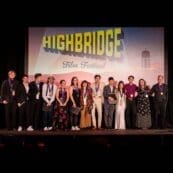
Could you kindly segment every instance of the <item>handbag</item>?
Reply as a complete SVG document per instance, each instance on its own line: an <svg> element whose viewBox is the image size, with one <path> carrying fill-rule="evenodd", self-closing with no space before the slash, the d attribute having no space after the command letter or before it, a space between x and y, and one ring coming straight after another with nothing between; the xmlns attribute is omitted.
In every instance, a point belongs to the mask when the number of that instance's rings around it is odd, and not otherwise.
<svg viewBox="0 0 173 173"><path fill-rule="evenodd" d="M116 99L115 93L109 93L108 96L114 99L111 99L113 100L108 99L108 103L112 105L112 104L116 104L117 100Z"/></svg>
<svg viewBox="0 0 173 173"><path fill-rule="evenodd" d="M52 104L49 106L48 107L46 102L43 102L42 111L49 112L51 112L53 107L53 104Z"/></svg>
<svg viewBox="0 0 173 173"><path fill-rule="evenodd" d="M70 111L71 111L72 114L77 115L80 113L81 109L80 107L71 107Z"/></svg>

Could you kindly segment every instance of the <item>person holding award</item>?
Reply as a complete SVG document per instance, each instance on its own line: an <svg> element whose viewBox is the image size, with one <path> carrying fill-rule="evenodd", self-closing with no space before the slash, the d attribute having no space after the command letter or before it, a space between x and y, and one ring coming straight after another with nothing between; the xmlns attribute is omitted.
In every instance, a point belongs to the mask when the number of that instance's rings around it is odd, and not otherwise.
<svg viewBox="0 0 173 173"><path fill-rule="evenodd" d="M168 88L166 84L165 84L163 80L165 78L161 75L159 75L158 78L158 83L153 86L150 93L153 97L154 104L154 108L155 112L153 126L155 128L165 128L166 126L166 121L165 123L166 115L166 107L168 99Z"/></svg>
<svg viewBox="0 0 173 173"><path fill-rule="evenodd" d="M114 115L116 101L115 92L116 89L114 85L114 78L112 77L110 77L108 78L109 84L105 86L103 91L104 101L104 118L105 128L110 129L112 129L113 121L113 113Z"/></svg>
<svg viewBox="0 0 173 173"><path fill-rule="evenodd" d="M128 77L128 79L129 83L125 85L126 99L126 127L129 128L136 128L136 103L135 99L137 96L137 86L133 83L134 79L134 75L133 77L132 75Z"/></svg>

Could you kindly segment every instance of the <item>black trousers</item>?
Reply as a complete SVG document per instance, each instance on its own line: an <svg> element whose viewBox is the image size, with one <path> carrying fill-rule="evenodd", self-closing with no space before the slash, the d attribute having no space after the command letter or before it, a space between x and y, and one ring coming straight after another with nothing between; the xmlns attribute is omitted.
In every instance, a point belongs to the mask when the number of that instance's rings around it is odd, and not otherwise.
<svg viewBox="0 0 173 173"><path fill-rule="evenodd" d="M126 113L125 117L126 121L126 127L129 128L136 128L136 104L135 100L131 100L127 99L126 102Z"/></svg>
<svg viewBox="0 0 173 173"><path fill-rule="evenodd" d="M28 123L29 119L29 117L30 111L29 113L30 109L29 105L30 107L29 101L25 101L27 102L25 103L20 107L19 108L19 119L18 126L26 127L26 125L30 124Z"/></svg>
<svg viewBox="0 0 173 173"><path fill-rule="evenodd" d="M70 120L71 126L79 126L79 116L81 115L74 115L74 114L70 112Z"/></svg>
<svg viewBox="0 0 173 173"><path fill-rule="evenodd" d="M12 102L7 103L9 104L5 104L5 113L6 127L8 130L15 129L16 127L16 115L17 105L16 101L12 101Z"/></svg>
<svg viewBox="0 0 173 173"><path fill-rule="evenodd" d="M34 100L30 101L30 114L28 120L28 126L33 126L33 128L37 130L38 128L39 130L40 124L40 119L41 105L41 100Z"/></svg>
<svg viewBox="0 0 173 173"><path fill-rule="evenodd" d="M153 128L166 128L166 103L165 101L161 102L159 102L155 101L154 104L155 111L154 118L153 117L154 121L153 124Z"/></svg>

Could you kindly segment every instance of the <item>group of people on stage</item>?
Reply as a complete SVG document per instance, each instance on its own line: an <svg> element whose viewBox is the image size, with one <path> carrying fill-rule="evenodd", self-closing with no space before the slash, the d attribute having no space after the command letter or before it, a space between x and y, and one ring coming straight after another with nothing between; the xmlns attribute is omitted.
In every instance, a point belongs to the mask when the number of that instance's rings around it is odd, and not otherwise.
<svg viewBox="0 0 173 173"><path fill-rule="evenodd" d="M45 131L49 131L54 129L58 129L67 130L65 129L78 130L87 128L98 129L133 129L138 128L147 129L152 127L155 128L165 128L166 124L165 120L166 116L166 106L168 98L168 88L164 82L164 77L161 75L158 76L158 82L150 89L143 78L139 80L138 86L134 84L134 76L129 76L127 85L122 81L116 83L113 77L108 77L108 86L101 82L101 75L95 75L94 78L95 82L91 84L87 81L83 80L80 85L77 77L72 77L70 87L66 87L66 80L60 80L59 85L55 85L55 79L53 76L49 76L46 83L42 83L42 74L38 73L34 76L35 80L29 83L28 75L23 75L21 83L16 80L16 72L12 70L8 72L8 79L3 82L1 88L1 101L5 107L5 112L6 128L9 130L16 130L21 131L25 129L28 131L36 130L41 128Z"/></svg>

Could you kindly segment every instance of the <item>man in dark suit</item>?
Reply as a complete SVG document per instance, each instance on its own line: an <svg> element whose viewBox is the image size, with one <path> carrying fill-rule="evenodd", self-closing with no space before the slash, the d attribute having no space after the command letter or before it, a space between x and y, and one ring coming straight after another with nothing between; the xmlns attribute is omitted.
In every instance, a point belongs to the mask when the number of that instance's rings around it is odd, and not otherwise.
<svg viewBox="0 0 173 173"><path fill-rule="evenodd" d="M104 117L105 127L108 129L112 129L113 121L113 116L115 109L116 98L115 97L115 89L116 89L114 85L114 79L113 77L109 77L108 82L109 80L109 84L105 86L103 91L104 101Z"/></svg>
<svg viewBox="0 0 173 173"><path fill-rule="evenodd" d="M29 86L29 91L30 107L30 112L29 121L29 125L27 129L29 131L33 131L35 129L39 129L40 121L40 115L42 103L42 87L43 83L41 82L42 78L42 74L40 73L36 73L38 74L35 74L34 78L36 79L30 83Z"/></svg>
<svg viewBox="0 0 173 173"><path fill-rule="evenodd" d="M167 85L163 82L164 77L161 75L159 75L158 78L158 83L153 86L151 90L151 95L153 96L154 106L155 114L154 112L154 117L153 128L165 128L166 126L166 121L165 123L166 115L166 107L168 99L168 89Z"/></svg>
<svg viewBox="0 0 173 173"><path fill-rule="evenodd" d="M29 84L28 75L24 74L22 78L22 82L19 86L18 92L17 95L17 103L19 110L19 116L18 131L22 131L23 129L26 125L26 121L28 121L29 117L29 111L30 113L29 105L30 107L29 96ZM28 125L28 122L27 123Z"/></svg>
<svg viewBox="0 0 173 173"><path fill-rule="evenodd" d="M17 108L16 95L18 88L19 84L17 80L15 79L16 75L16 72L12 70L11 69L8 73L8 79L3 82L1 88L1 93L2 101L5 106L5 114L6 126L8 130L15 130L16 128L16 110Z"/></svg>

